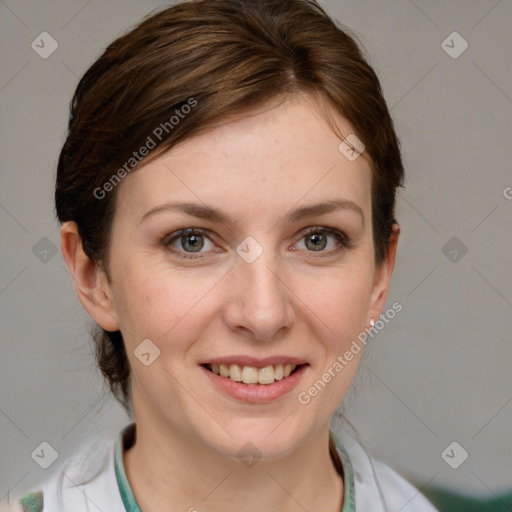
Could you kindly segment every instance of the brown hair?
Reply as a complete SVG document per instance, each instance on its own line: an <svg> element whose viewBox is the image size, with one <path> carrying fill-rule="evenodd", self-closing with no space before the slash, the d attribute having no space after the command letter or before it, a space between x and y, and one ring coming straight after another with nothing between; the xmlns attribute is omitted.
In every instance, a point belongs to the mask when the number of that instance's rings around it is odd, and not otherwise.
<svg viewBox="0 0 512 512"><path fill-rule="evenodd" d="M58 161L55 197L57 215L60 222L75 221L87 255L108 273L109 239L116 198L116 184L128 172L140 166L133 151L154 146L141 161L147 163L183 140L240 114L292 93L310 93L324 102L326 120L336 129L330 119L329 108L343 116L366 148L362 156L369 159L372 170L372 220L376 265L384 260L393 225L396 188L403 184L403 170L398 139L376 75L346 27L340 28L313 0L193 0L175 5L146 18L128 33L112 42L81 78L71 101L68 133ZM108 332L98 328L93 332L97 362L113 394L129 413L130 409L130 369L120 331Z"/></svg>

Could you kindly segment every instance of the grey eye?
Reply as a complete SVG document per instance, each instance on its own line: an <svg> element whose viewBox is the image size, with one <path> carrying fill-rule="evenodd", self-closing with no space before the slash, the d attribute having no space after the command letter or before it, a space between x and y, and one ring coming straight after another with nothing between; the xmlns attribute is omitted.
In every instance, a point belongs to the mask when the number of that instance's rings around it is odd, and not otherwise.
<svg viewBox="0 0 512 512"><path fill-rule="evenodd" d="M186 251L191 252L199 252L203 248L204 244L204 239L202 235L194 234L185 234L180 237L180 244L182 248Z"/></svg>
<svg viewBox="0 0 512 512"><path fill-rule="evenodd" d="M325 234L319 233L314 233L306 235L305 240L306 247L311 250L316 251L322 250L326 248L327 242L327 238Z"/></svg>

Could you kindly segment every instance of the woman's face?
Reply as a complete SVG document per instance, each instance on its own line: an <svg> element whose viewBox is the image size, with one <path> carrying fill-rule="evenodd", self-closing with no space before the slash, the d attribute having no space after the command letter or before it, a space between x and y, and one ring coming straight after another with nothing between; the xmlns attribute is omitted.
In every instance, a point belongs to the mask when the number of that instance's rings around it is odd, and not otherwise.
<svg viewBox="0 0 512 512"><path fill-rule="evenodd" d="M338 148L340 141L315 109L313 97L295 96L278 106L224 125L186 141L125 178L119 186L109 260L110 284L102 281L126 345L131 368L136 420L156 423L232 458L249 441L267 458L284 455L327 424L349 388L362 355L359 351L341 371L333 372L332 367L384 307L395 252L378 270L375 266L371 216L371 171L365 158L349 159ZM244 380L251 381L262 367L273 365L258 376L275 384L248 384L238 382L237 361ZM279 364L303 364L297 373L281 379ZM231 377L216 375L204 366L226 362ZM331 379L315 393L307 392L330 369ZM339 118L344 135L351 133L350 127ZM181 230L191 229L195 234L180 234Z"/></svg>

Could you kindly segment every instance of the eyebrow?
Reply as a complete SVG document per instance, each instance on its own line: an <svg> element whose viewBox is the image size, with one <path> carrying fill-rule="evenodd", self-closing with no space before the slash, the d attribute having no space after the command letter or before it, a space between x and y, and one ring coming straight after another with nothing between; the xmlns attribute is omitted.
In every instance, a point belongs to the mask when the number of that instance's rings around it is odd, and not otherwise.
<svg viewBox="0 0 512 512"><path fill-rule="evenodd" d="M232 223L227 212L221 209L217 209L201 204L186 202L172 202L160 205L153 208L144 214L140 219L139 223L151 216L158 213L166 211L175 211L182 212L195 217L225 224L230 226ZM351 200L345 199L334 199L323 202L299 207L288 212L283 218L284 222L289 223L295 223L307 218L329 213L339 210L344 210L353 211L359 214L364 227L364 214L362 208Z"/></svg>

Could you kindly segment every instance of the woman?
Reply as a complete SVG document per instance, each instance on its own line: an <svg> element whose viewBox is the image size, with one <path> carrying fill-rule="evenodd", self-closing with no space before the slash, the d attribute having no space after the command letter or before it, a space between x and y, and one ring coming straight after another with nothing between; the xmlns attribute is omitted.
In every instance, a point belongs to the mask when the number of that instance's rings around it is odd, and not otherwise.
<svg viewBox="0 0 512 512"><path fill-rule="evenodd" d="M150 511L312 510L319 511L434 511L429 502L392 469L368 456L355 438L330 432L329 423L352 383L363 352L366 333L384 313L400 230L394 218L395 191L404 179L399 144L377 77L348 33L340 29L315 2L304 0L200 0L178 4L154 15L112 43L81 79L72 102L68 134L59 158L55 199L61 227L62 250L83 306L98 327L95 337L98 364L112 391L135 421L124 428L115 442L98 440L83 449L37 492L20 499L18 509L54 512L67 510Z"/></svg>

